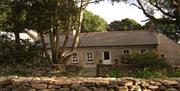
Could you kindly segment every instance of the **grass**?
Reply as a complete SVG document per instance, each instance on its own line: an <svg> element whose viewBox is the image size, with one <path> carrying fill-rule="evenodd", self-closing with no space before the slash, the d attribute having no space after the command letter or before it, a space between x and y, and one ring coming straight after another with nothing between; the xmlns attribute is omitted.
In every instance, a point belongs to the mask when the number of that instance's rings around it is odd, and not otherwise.
<svg viewBox="0 0 180 91"><path fill-rule="evenodd" d="M122 73L128 73L124 70L122 70L115 68L113 70L112 68L108 74L108 77L125 77L129 76L127 77L143 78L159 78L174 77L180 77L180 71L166 70L162 70L164 71L160 70L160 71L156 70L152 70L147 68L136 71L130 72L132 73L124 74Z"/></svg>
<svg viewBox="0 0 180 91"><path fill-rule="evenodd" d="M19 76L23 77L32 76L32 73L24 71L15 70L11 70L11 71L6 72L2 74L0 74L2 76Z"/></svg>

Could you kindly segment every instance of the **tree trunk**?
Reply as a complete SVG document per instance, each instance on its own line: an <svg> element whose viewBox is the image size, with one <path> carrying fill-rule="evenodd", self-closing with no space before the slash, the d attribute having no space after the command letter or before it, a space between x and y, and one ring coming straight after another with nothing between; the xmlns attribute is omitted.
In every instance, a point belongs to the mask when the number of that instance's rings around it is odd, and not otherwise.
<svg viewBox="0 0 180 91"><path fill-rule="evenodd" d="M65 59L71 58L68 56L71 56L72 53L75 48L77 48L79 41L79 35L81 31L82 22L83 18L84 11L87 6L89 2L89 1L85 3L87 4L82 3L85 1L81 0L79 9L78 14L79 12L78 17L78 24L76 28L76 32L73 38L73 41L72 46L69 52L65 54L64 60Z"/></svg>
<svg viewBox="0 0 180 91"><path fill-rule="evenodd" d="M76 31L76 33L74 37L72 46L71 51L72 51L78 46L79 40L79 34L81 30L82 23L84 11L85 6L84 8L83 5L83 0L81 0L81 4L79 10L78 21L78 25Z"/></svg>
<svg viewBox="0 0 180 91"><path fill-rule="evenodd" d="M21 34L17 31L14 32L15 38L15 42L17 46L20 44L20 35L18 34Z"/></svg>
<svg viewBox="0 0 180 91"><path fill-rule="evenodd" d="M46 47L46 42L45 44L44 36L43 32L40 32L40 37L42 45L42 50L45 55L45 59L46 57L49 63L52 63L51 59L48 53L48 51Z"/></svg>
<svg viewBox="0 0 180 91"><path fill-rule="evenodd" d="M67 43L69 39L69 34L72 27L72 16L70 14L66 25L67 27L68 25L67 30L65 33L65 38L62 46L61 49L59 57L60 58L62 62L61 63L65 64L65 60L63 59L65 59L65 55L63 55L65 51Z"/></svg>

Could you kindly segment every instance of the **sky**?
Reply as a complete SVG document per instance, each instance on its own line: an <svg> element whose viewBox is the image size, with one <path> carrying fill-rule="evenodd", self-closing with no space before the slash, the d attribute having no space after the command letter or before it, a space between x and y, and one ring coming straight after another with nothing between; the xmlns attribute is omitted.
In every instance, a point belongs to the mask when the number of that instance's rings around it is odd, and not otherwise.
<svg viewBox="0 0 180 91"><path fill-rule="evenodd" d="M142 22L142 21L147 19L141 10L134 6L129 4L121 3L114 3L112 6L112 3L105 1L103 2L101 2L97 4L92 4L88 5L87 10L88 10L92 12L97 15L98 15L107 21L108 24L113 21L116 20L121 20L127 18L133 19L137 21L139 23L143 25L144 24L146 23L144 22Z"/></svg>

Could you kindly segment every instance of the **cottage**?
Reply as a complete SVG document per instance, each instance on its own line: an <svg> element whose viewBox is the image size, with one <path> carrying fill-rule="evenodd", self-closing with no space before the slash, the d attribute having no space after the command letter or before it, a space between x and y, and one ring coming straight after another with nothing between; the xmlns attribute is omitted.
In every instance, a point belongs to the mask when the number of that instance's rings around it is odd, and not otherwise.
<svg viewBox="0 0 180 91"><path fill-rule="evenodd" d="M170 39L164 35L151 30L154 30L152 29L148 29L148 31L143 30L129 31L122 31L102 32L81 33L80 32L79 38L79 42L77 47L73 52L73 54L71 58L67 61L67 65L73 65L82 66L85 68L95 68L98 63L102 62L102 64L112 64L121 63L120 55L125 54L131 54L137 52L141 53L145 53L149 51L153 51L158 53L162 56L165 57L167 62L172 65L180 65L180 45ZM69 37L69 39L67 43L67 50L71 48L72 44L73 36L73 32ZM64 36L62 35L61 34L60 39L61 44L64 39ZM49 43L47 38L46 37L47 47L51 45Z"/></svg>
<svg viewBox="0 0 180 91"><path fill-rule="evenodd" d="M73 52L73 54L71 58L67 61L67 65L73 65L82 66L85 68L96 68L96 63L97 65L100 61L103 64L110 64L121 63L120 55L125 54L131 54L137 52L141 53L145 53L149 51L154 51L159 53L166 58L169 63L173 65L180 65L180 45L179 45L173 41L162 34L151 31L146 31L140 30L138 31L122 31L104 32L100 32L84 33L80 33L79 42L78 46ZM73 36L71 35L69 40L68 41L67 46L67 50L71 47L72 43Z"/></svg>

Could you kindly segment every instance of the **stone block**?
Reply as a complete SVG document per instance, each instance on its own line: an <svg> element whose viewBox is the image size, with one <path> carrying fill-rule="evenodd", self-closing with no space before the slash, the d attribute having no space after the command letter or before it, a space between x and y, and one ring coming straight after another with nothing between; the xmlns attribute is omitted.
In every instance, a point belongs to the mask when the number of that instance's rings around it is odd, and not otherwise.
<svg viewBox="0 0 180 91"><path fill-rule="evenodd" d="M116 90L119 91L128 91L128 87L126 86L121 86Z"/></svg>
<svg viewBox="0 0 180 91"><path fill-rule="evenodd" d="M80 85L79 83L73 83L71 86L71 88L76 89L77 89L81 86Z"/></svg>
<svg viewBox="0 0 180 91"><path fill-rule="evenodd" d="M177 89L173 88L169 88L164 91L179 91Z"/></svg>
<svg viewBox="0 0 180 91"><path fill-rule="evenodd" d="M70 88L60 88L59 91L70 91Z"/></svg>
<svg viewBox="0 0 180 91"><path fill-rule="evenodd" d="M147 89L143 89L143 91L157 91L155 90Z"/></svg>
<svg viewBox="0 0 180 91"><path fill-rule="evenodd" d="M148 86L149 89L154 90L158 89L160 87L156 86Z"/></svg>
<svg viewBox="0 0 180 91"><path fill-rule="evenodd" d="M92 90L86 87L81 87L76 91L92 91Z"/></svg>
<svg viewBox="0 0 180 91"><path fill-rule="evenodd" d="M8 85L12 84L12 80L10 79L9 79L4 78L0 79L0 84L1 86Z"/></svg>
<svg viewBox="0 0 180 91"><path fill-rule="evenodd" d="M47 85L46 84L38 83L31 83L31 87L35 89L46 89L47 87Z"/></svg>
<svg viewBox="0 0 180 91"><path fill-rule="evenodd" d="M116 91L112 88L110 88L106 91Z"/></svg>
<svg viewBox="0 0 180 91"><path fill-rule="evenodd" d="M125 80L125 86L132 86L134 82L135 81L129 80Z"/></svg>
<svg viewBox="0 0 180 91"><path fill-rule="evenodd" d="M23 88L15 88L10 91L36 91L36 89L31 88L27 89Z"/></svg>
<svg viewBox="0 0 180 91"><path fill-rule="evenodd" d="M0 91L10 91L10 89L6 88L0 88Z"/></svg>
<svg viewBox="0 0 180 91"><path fill-rule="evenodd" d="M106 88L102 87L97 90L99 91L108 91Z"/></svg>

